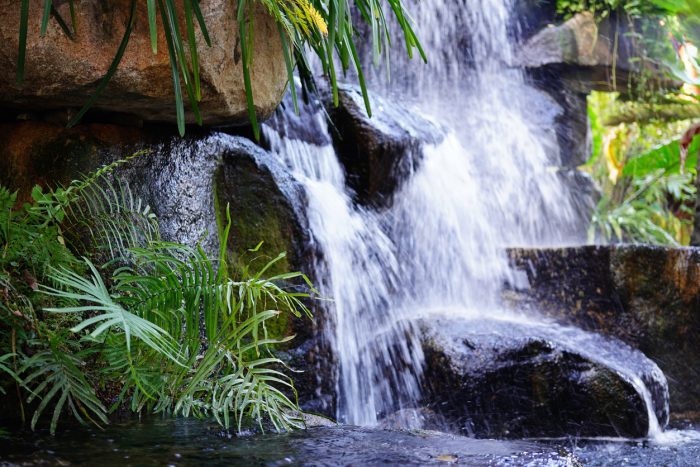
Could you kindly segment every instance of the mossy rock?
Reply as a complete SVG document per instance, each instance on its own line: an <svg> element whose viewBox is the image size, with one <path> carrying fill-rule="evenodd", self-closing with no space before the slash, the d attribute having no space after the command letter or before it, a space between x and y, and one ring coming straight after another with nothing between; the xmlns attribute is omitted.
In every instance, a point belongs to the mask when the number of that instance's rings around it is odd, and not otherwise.
<svg viewBox="0 0 700 467"><path fill-rule="evenodd" d="M302 211L294 207L292 200L303 195L286 172L269 153L250 143L240 145L237 149L226 151L214 177L215 203L219 233L223 236L229 215L231 224L227 242L229 274L233 277L246 277L257 272L281 254L286 254L265 271L266 277L293 271L300 271L309 274L308 232L303 226L305 222ZM280 337L300 333L309 334L308 325L296 326L297 319L291 319L289 314L281 314L267 326L273 336Z"/></svg>

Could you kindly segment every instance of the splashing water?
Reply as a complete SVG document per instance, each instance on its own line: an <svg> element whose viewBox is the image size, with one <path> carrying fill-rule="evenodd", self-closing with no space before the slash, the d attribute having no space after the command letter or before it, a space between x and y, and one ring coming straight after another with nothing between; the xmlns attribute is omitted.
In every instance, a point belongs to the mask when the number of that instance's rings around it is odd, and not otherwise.
<svg viewBox="0 0 700 467"><path fill-rule="evenodd" d="M573 233L585 231L585 223L556 167L561 164L555 133L541 124L543 115L552 112L547 99L527 84L521 70L509 68L511 53L509 31L511 0L424 0L416 5L415 24L432 63L427 66L394 59L392 66L395 78L390 84L377 75L372 86L385 96L398 95L418 112L447 127L447 134L440 144L424 146L421 165L400 187L391 206L381 211L356 205L333 147L323 113L314 104L303 109L313 119L314 143L288 137L285 118L262 128L272 150L305 188L310 231L324 257L316 266L322 293L333 298L325 331L339 362L337 419L350 424L370 425L393 411L417 406L423 357L419 339L413 329L412 319L432 309L466 309L492 317L500 313L500 291L504 281L515 280L506 258L504 246L549 245L579 242ZM661 432L645 382L631 380L648 402L651 432Z"/></svg>
<svg viewBox="0 0 700 467"><path fill-rule="evenodd" d="M320 112L315 117L326 144L320 145L282 137L267 125L264 130L273 151L280 156L306 190L309 202L307 209L310 229L324 254L320 287L324 296L333 297L331 316L326 333L339 358L340 374L337 390L339 395L338 418L349 423L364 425L376 423L378 414L384 414L404 401L414 401L420 396L415 370L421 367L422 355L419 343L401 319L399 311L389 305L389 300L396 288L399 266L393 243L381 227L377 213L353 205L350 194L347 190L343 170L330 143L325 122Z"/></svg>

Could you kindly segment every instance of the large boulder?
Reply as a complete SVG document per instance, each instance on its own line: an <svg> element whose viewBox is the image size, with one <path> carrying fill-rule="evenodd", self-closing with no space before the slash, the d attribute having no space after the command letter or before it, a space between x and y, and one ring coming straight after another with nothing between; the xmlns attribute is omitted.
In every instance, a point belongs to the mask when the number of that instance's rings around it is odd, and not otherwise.
<svg viewBox="0 0 700 467"><path fill-rule="evenodd" d="M334 106L329 98L327 102L327 110L332 123L331 131L335 148L339 158L346 170L349 186L355 191L360 202L382 206L389 204L395 191L408 176L415 171L422 159L422 147L426 144L437 144L443 140L444 136L443 130L437 125L398 104L390 102L372 94L371 99L373 112L371 118L367 113L360 88L345 85L340 87L338 107Z"/></svg>
<svg viewBox="0 0 700 467"><path fill-rule="evenodd" d="M631 74L639 73L641 69L637 61L633 60L640 52L639 47L621 22L617 23L609 18L600 22L588 11L576 15L562 24L545 27L525 42L515 54L514 65L531 69L537 69L545 67L558 67L564 71L568 79L578 84L579 91L588 92L594 89L607 91L616 90L618 82L623 88Z"/></svg>
<svg viewBox="0 0 700 467"><path fill-rule="evenodd" d="M139 151L143 154L118 167L113 176L127 183L134 195L149 204L157 216L165 239L192 245L200 242L211 255L218 254L219 234L226 221L226 209L228 204L232 219L229 245L237 267L234 272L241 272L246 258L253 256L248 250L263 241L263 247L257 252L269 260L286 250L288 256L279 266L297 269L310 262L301 245L307 244L301 211L298 207L302 200L292 181L276 158L246 138L210 131L193 132L185 138L174 137L171 131L157 127L145 129L108 124L87 124L68 129L56 124L32 121L28 122L0 123L0 184L19 191L20 200L27 199L34 184L52 187L69 182L117 159L128 157Z"/></svg>
<svg viewBox="0 0 700 467"><path fill-rule="evenodd" d="M587 330L613 336L640 350L657 363L668 377L669 382L671 411L676 415L700 411L700 283L700 249L686 248L671 248L634 245L540 249L510 249L508 253L512 263L524 278L504 291L506 302L519 309L533 310L564 324L572 324Z"/></svg>
<svg viewBox="0 0 700 467"><path fill-rule="evenodd" d="M226 225L228 210L232 223L228 240L229 272L236 277L259 269L282 252L288 254L266 273L271 274L299 270L310 275L309 267L316 262L302 206L304 202L303 194L276 157L243 137L208 131L190 132L186 138L173 137L172 131L101 124L80 125L71 129L44 122L0 123L0 184L19 191L20 200L28 200L33 185L52 186L64 184L105 164L141 151L147 152L114 170L114 177L128 184L134 196L142 199L158 217L164 239L194 246L199 243L211 257L218 255L221 236ZM297 335L281 355L292 369L302 371L293 374L300 400L306 410L335 415L333 364L328 346L318 329L322 324L317 312L315 319L292 319L282 314L267 327L274 336Z"/></svg>
<svg viewBox="0 0 700 467"><path fill-rule="evenodd" d="M43 0L31 0L27 41L25 80L18 84L15 77L17 67L20 2L13 0L0 0L0 106L20 112L77 109L86 102L109 67L122 39L129 13L130 0L88 0L75 2L78 29L73 40L66 36L55 19L51 19L45 37L39 37ZM136 23L121 63L102 96L93 107L97 110L130 114L141 120L175 122L175 109L171 70L164 33L159 17L158 54L151 52L146 3L138 1ZM211 0L200 3L213 47L208 47L198 29L196 34L201 72L202 98L200 108L205 124L229 124L246 122L247 115L237 20L237 3L226 0ZM284 94L287 77L281 45L275 23L257 1L254 16L254 56L252 68L253 96L259 116L269 115L276 107ZM54 2L55 9L69 23L70 15L68 1ZM181 2L177 2L181 30L186 32ZM188 111L187 118L191 123L194 117Z"/></svg>
<svg viewBox="0 0 700 467"><path fill-rule="evenodd" d="M572 328L559 328L544 324L526 324L521 321L511 321L486 319L432 318L423 322L425 359L424 380L425 400L430 408L441 414L452 428L470 435L502 438L580 436L617 436L637 438L646 436L649 428L649 413L645 402L644 391L649 391L654 410L663 424L667 421L665 379L656 366L642 355L621 343L608 341ZM647 385L641 388L634 382L636 376ZM635 369L628 372L624 365Z"/></svg>

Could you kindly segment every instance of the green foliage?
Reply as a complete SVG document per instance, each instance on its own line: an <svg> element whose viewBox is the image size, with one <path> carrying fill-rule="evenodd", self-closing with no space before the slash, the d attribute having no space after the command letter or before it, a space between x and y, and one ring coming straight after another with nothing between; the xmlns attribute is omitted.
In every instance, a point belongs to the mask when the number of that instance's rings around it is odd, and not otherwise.
<svg viewBox="0 0 700 467"><path fill-rule="evenodd" d="M155 215L133 196L126 185L110 180L110 171L126 161L119 161L65 187L47 192L35 187L33 201L15 210L16 195L0 188L0 388L4 393L12 384L23 397L21 413L25 403L32 409L31 428L48 412L53 433L62 414L70 413L81 423L107 424L109 411L126 406L137 412L212 416L225 426L240 429L249 420L281 430L302 427L291 381L282 371L284 364L273 355L272 348L293 338L268 333L267 322L281 313L311 316L303 301L310 295L284 287L299 282L314 290L303 273L284 273L265 279L265 273L285 255L279 255L259 271L240 281L229 278L224 234L218 260L209 259L203 250L160 240ZM95 250L88 257L78 260L72 252L85 249ZM108 398L113 402L110 410L104 404Z"/></svg>
<svg viewBox="0 0 700 467"><path fill-rule="evenodd" d="M667 245L688 244L691 228L692 205L695 195L691 177L687 175L669 176L654 174L647 177L633 180L630 184L631 189L625 190L625 198L620 202L615 197L617 193L603 196L594 212L589 233L589 242L636 242Z"/></svg>
<svg viewBox="0 0 700 467"><path fill-rule="evenodd" d="M646 14L654 14L655 29L662 33L658 45L645 41L646 50L651 54L644 59L659 65L665 64L671 75L686 84L680 90L661 92L631 93L627 96L642 101L624 102L616 95L594 94L589 100L589 109L594 135L594 153L587 167L602 188L603 196L594 215L589 236L591 240L614 241L637 241L653 243L689 244L693 228L700 233L700 225L692 225L700 179L694 184L693 176L697 177L698 156L700 141L692 139L699 126L691 120L697 117L700 67L693 52L700 39L700 3L696 0L653 0L648 2ZM634 17L646 12L626 10Z"/></svg>
<svg viewBox="0 0 700 467"><path fill-rule="evenodd" d="M49 334L45 340L27 343L37 352L24 358L19 372L21 376L21 386L29 392L27 403L32 403L35 399L39 401L31 421L31 428L34 429L43 412L51 407L52 411L50 431L54 433L63 410L67 406L76 419L84 423L84 418L96 424L96 419L103 423L108 423L105 407L98 399L92 386L83 373L82 368L86 359L94 350L87 348L82 348L63 330Z"/></svg>
<svg viewBox="0 0 700 467"><path fill-rule="evenodd" d="M585 11L589 11L593 13L598 17L603 18L607 17L613 12L618 11L623 12L632 16L639 16L651 14L659 14L663 12L663 9L656 5L654 0L650 2L646 0L557 0L556 5L557 13L565 18L569 18L575 14Z"/></svg>
<svg viewBox="0 0 700 467"><path fill-rule="evenodd" d="M254 29L253 10L256 3L262 4L277 23L289 80L292 84L294 69L298 64L303 75L308 73L307 51L311 51L320 59L324 72L331 82L335 104L338 106L336 56L344 73L353 65L358 74L368 113L371 114L370 103L355 43L356 35L349 0L237 0L237 15L244 82L250 122L258 139L259 131L253 97L251 70L254 53L253 48ZM202 98L200 80L199 54L196 42L197 28L207 45L211 47L211 41L198 0L183 0L184 32L180 26L179 17L174 0L147 0L147 16L152 52L157 54L158 16L161 20L171 66L178 128L181 135L185 133L185 100L183 88L187 97L187 101L197 123L203 124L198 105ZM370 25L373 55L376 63L384 50L391 46L385 10L382 0L353 0L360 13L360 17ZM131 0L127 22L120 45L108 69L94 93L69 123L69 127L75 125L98 99L115 73L122 59L137 20L137 0ZM406 49L410 57L416 48L425 61L425 56L401 0L387 0L390 8L404 34ZM76 30L75 7L74 0L68 0L71 17L72 30L54 7L52 0L43 0L41 35L45 34L49 21L53 17L66 35L72 39ZM17 81L22 83L24 76L29 10L29 0L20 0L19 46L17 68ZM296 87L290 86L296 107Z"/></svg>
<svg viewBox="0 0 700 467"><path fill-rule="evenodd" d="M689 125L688 121L651 120L607 126L603 124L611 115L616 113L621 105L618 96L613 94L594 93L589 99L589 112L591 116L594 144L594 154L585 169L591 173L601 188L603 195L593 215L589 236L589 241L638 242L661 244L688 244L693 227L692 222L696 193L693 183L697 158L698 140L691 146L685 172L681 174L680 137Z"/></svg>
<svg viewBox="0 0 700 467"><path fill-rule="evenodd" d="M653 5L667 15L677 17L681 26L692 41L700 39L700 0L649 0L649 3Z"/></svg>
<svg viewBox="0 0 700 467"><path fill-rule="evenodd" d="M627 176L636 178L647 176L661 170L664 175L674 175L681 172L681 161L679 156L681 152L679 140L674 140L669 143L663 144L631 159L625 166L622 173ZM689 152L690 156L685 164L690 167L696 167L698 150L700 150L700 141L696 139L690 147Z"/></svg>

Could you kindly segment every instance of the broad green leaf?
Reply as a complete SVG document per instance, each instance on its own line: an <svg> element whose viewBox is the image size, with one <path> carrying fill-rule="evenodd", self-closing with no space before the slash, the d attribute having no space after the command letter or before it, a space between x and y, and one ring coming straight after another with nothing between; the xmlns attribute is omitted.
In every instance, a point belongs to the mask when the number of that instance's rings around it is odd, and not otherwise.
<svg viewBox="0 0 700 467"><path fill-rule="evenodd" d="M629 161L625 166L622 174L633 177L642 177L659 170L664 170L667 174L680 173L680 145L678 140L672 142L658 147ZM700 138L696 138L689 148L688 159L685 166L691 171L697 164L698 151L700 148Z"/></svg>

